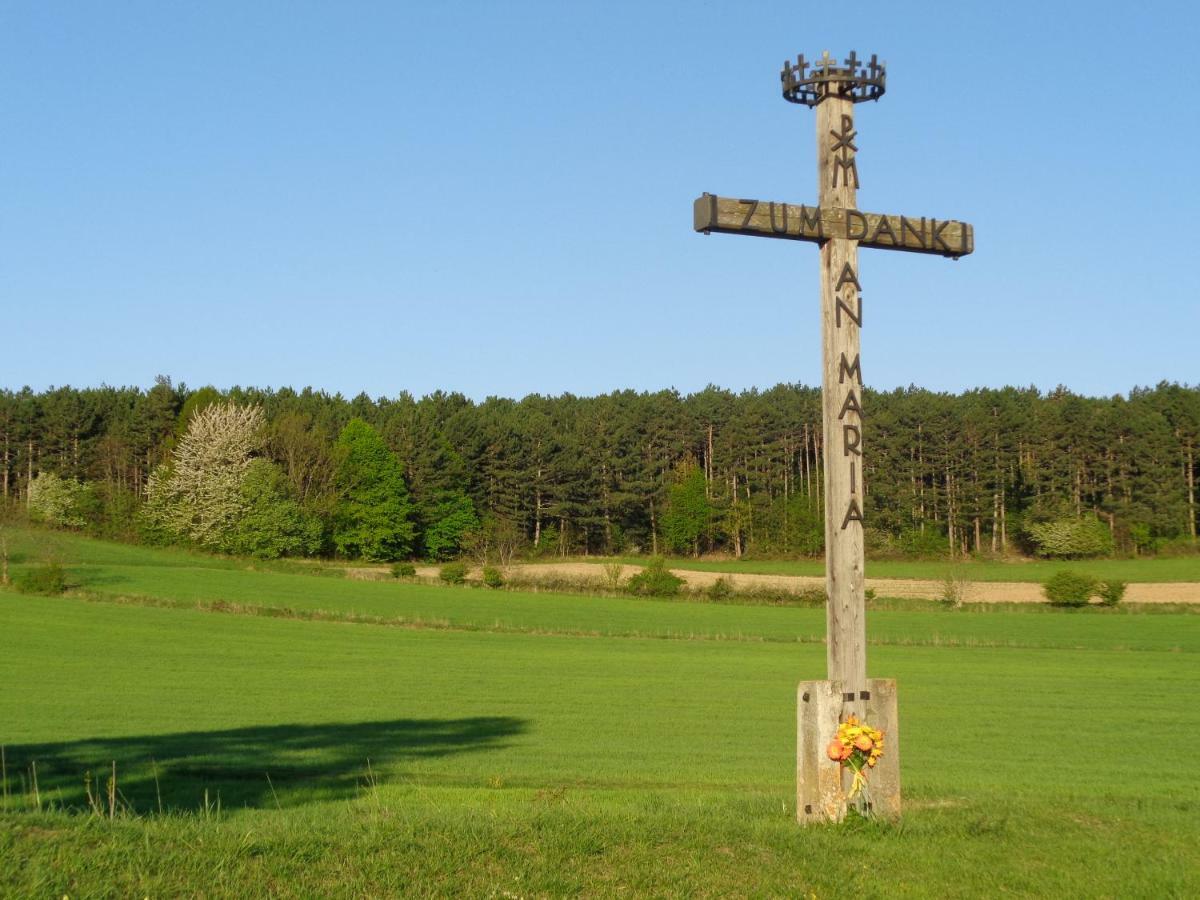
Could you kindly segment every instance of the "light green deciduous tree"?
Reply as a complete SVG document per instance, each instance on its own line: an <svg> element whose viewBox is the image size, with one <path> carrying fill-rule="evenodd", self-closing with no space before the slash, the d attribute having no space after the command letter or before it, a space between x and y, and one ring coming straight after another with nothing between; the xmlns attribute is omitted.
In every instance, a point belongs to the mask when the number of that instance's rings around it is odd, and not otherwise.
<svg viewBox="0 0 1200 900"><path fill-rule="evenodd" d="M411 554L415 530L411 520L412 508L400 463L376 430L362 419L352 419L342 431L335 447L337 463L335 480L338 498L333 517L333 541L339 553L374 561L394 560Z"/></svg>

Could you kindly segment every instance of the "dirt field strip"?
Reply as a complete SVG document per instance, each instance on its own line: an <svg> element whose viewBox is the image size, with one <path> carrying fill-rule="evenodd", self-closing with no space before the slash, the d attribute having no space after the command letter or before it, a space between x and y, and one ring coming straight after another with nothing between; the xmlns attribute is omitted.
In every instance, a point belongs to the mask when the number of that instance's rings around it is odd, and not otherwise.
<svg viewBox="0 0 1200 900"><path fill-rule="evenodd" d="M673 573L684 580L689 588L706 588L723 576L737 588L770 588L796 591L825 586L823 577L707 572L672 568ZM1045 603L1040 584L1028 582L966 582L962 584L965 603ZM1142 603L1200 603L1200 583L1177 582L1173 583L1129 583L1123 602ZM944 591L944 582L933 580L868 578L865 585L880 596L919 599L939 599ZM566 562L510 566L508 570L532 581L542 577L580 577L598 579L602 576L601 566L588 563ZM422 577L437 578L438 567L419 566L416 573ZM641 570L637 565L622 565L622 579ZM479 569L473 569L471 577L478 577Z"/></svg>

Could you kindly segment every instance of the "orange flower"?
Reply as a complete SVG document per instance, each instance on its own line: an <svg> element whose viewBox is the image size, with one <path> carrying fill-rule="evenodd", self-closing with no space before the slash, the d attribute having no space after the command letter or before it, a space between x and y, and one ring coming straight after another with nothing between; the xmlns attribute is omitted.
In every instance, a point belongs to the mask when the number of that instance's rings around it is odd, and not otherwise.
<svg viewBox="0 0 1200 900"><path fill-rule="evenodd" d="M858 737L854 742L854 747L861 751L866 752L871 750L873 746L873 741L867 735L863 734Z"/></svg>
<svg viewBox="0 0 1200 900"><path fill-rule="evenodd" d="M826 752L828 757L832 760L837 761L841 761L849 757L851 752L850 748L845 746L840 740L834 739L828 744Z"/></svg>

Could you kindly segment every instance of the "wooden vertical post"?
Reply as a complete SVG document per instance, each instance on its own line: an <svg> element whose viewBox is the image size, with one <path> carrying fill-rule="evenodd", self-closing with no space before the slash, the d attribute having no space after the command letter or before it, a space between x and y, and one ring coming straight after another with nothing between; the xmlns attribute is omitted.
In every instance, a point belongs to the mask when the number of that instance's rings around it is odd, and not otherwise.
<svg viewBox="0 0 1200 900"><path fill-rule="evenodd" d="M848 237L832 237L823 242L820 249L823 353L823 443L825 474L825 500L828 679L843 685L842 715L865 715L866 652L864 574L863 493L860 336L862 305L858 275L858 240ZM842 95L837 84L830 84L826 96L816 107L818 153L819 201L822 209L855 210L858 182L852 100Z"/></svg>

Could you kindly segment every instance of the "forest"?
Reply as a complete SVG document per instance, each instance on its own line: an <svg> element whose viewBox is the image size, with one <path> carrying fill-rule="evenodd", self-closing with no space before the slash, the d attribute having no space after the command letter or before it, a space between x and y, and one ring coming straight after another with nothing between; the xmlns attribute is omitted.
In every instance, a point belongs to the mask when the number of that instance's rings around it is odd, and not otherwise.
<svg viewBox="0 0 1200 900"><path fill-rule="evenodd" d="M635 554L819 555L823 549L820 389L795 384L737 393L711 386L697 393L621 391L593 397L531 395L519 400L490 397L479 403L454 392L376 399L285 388L190 389L160 375L153 386L0 390L0 496L7 512L122 540L186 544L260 555L333 555L371 559L450 558L465 553L512 555ZM1031 388L978 389L955 395L914 388L865 393L865 523L869 553L905 555L1024 554L1086 556L1197 552L1196 451L1200 438L1200 387L1164 383L1103 399ZM225 486L240 498L221 524L197 525L181 484L184 451L197 446L199 417L209 409L251 410L236 465L222 467ZM171 519L170 501L184 510Z"/></svg>

